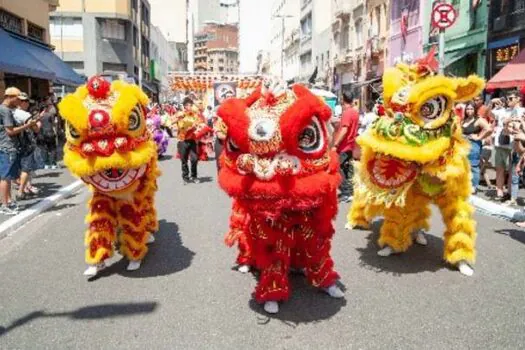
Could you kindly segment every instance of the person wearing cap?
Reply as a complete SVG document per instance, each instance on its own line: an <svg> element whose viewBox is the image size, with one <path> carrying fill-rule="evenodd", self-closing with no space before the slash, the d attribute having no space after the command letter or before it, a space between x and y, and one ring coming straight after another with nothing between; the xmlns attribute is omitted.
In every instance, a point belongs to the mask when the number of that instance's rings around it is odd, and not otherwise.
<svg viewBox="0 0 525 350"><path fill-rule="evenodd" d="M21 172L19 180L19 187L17 195L17 200L24 200L30 194L37 194L38 190L31 185L30 180L30 174L34 171L38 169L37 162L35 158L36 140L36 135L39 131L41 126L40 118L43 116L43 112L33 116L28 112L30 104L29 96L25 93L21 92L18 98L20 102L18 107L13 113L17 125L24 125L36 117L36 124L31 128L23 131L19 136L21 144L20 151L20 158Z"/></svg>
<svg viewBox="0 0 525 350"><path fill-rule="evenodd" d="M11 202L11 181L18 178L20 171L20 145L19 134L37 124L35 121L30 121L22 126L18 126L14 118L13 110L18 106L20 102L19 98L21 91L13 86L5 90L5 96L0 108L0 203L1 201L0 213L7 215L14 215L18 214L18 208L15 202Z"/></svg>

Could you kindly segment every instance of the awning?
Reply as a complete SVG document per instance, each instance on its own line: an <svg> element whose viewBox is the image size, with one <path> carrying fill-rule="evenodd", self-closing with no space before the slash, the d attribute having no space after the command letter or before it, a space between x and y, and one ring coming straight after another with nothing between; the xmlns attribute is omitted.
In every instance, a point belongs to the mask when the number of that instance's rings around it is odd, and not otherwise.
<svg viewBox="0 0 525 350"><path fill-rule="evenodd" d="M504 67L495 75L490 79L486 86L487 89L501 89L514 88L522 86L525 86L525 48L511 61Z"/></svg>
<svg viewBox="0 0 525 350"><path fill-rule="evenodd" d="M477 52L479 51L479 47L475 46L469 48L457 50L452 52L445 55L445 67L449 67L453 64L459 61L468 55L472 53Z"/></svg>
<svg viewBox="0 0 525 350"><path fill-rule="evenodd" d="M0 69L6 72L48 80L51 80L56 83L71 86L77 86L84 83L84 78L78 74L45 45L40 45L24 38L9 34L0 28L0 45L2 49L9 47L5 52L9 52L9 55L1 55L0 60Z"/></svg>
<svg viewBox="0 0 525 350"><path fill-rule="evenodd" d="M4 30L0 27L0 46L2 49L2 54L0 54L0 71L26 76L48 80L53 80L56 75L46 67L42 66L41 62L33 56L28 54L21 45L20 45Z"/></svg>

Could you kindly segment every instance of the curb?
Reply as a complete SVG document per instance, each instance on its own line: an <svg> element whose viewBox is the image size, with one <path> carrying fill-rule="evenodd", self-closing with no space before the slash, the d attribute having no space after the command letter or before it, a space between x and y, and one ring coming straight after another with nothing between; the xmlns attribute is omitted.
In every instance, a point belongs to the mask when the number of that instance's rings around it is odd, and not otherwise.
<svg viewBox="0 0 525 350"><path fill-rule="evenodd" d="M521 210L499 204L493 202L474 195L470 197L470 203L479 211L487 215L497 217L509 221L525 221L525 213Z"/></svg>
<svg viewBox="0 0 525 350"><path fill-rule="evenodd" d="M24 211L0 224L0 240L27 223L34 218L57 204L60 201L78 190L83 186L83 182L80 179L66 186L61 188L54 194L45 198Z"/></svg>

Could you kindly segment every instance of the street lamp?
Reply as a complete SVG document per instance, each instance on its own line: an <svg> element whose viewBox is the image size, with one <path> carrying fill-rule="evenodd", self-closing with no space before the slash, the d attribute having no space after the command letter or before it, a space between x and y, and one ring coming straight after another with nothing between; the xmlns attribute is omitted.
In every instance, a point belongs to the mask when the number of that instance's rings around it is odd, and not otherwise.
<svg viewBox="0 0 525 350"><path fill-rule="evenodd" d="M284 79L284 45L285 25L285 19L294 17L295 16L287 15L275 15L271 18L274 19L280 18L282 24L281 28L282 32L281 49L281 79Z"/></svg>

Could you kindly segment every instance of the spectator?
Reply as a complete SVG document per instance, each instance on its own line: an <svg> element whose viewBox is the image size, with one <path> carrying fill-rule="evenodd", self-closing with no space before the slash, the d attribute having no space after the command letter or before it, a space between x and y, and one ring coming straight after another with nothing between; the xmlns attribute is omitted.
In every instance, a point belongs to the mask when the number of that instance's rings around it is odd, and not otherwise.
<svg viewBox="0 0 525 350"><path fill-rule="evenodd" d="M335 139L332 150L337 152L339 154L341 173L343 177L340 189L340 200L346 202L351 201L353 192L353 189L349 181L353 176L353 170L352 161L354 157L353 153L356 145L355 141L359 125L359 112L352 106L353 98L350 92L343 92L343 113L340 125L336 133Z"/></svg>
<svg viewBox="0 0 525 350"><path fill-rule="evenodd" d="M480 166L482 146L482 140L486 138L491 132L491 125L483 118L476 114L476 109L474 103L466 103L464 115L462 122L462 127L463 135L467 137L471 144L471 148L468 157L470 162L472 177L472 189L473 193L476 193L480 182Z"/></svg>
<svg viewBox="0 0 525 350"><path fill-rule="evenodd" d="M36 125L36 121L32 120L22 126L16 126L16 122L13 115L13 110L17 107L20 102L19 97L20 93L19 89L11 87L6 89L4 101L0 107L0 198L2 205L0 208L0 213L7 215L14 215L18 214L18 207L15 202L11 201L11 182L18 178L20 170L20 154L19 156L20 143L18 135L25 130L31 128Z"/></svg>
<svg viewBox="0 0 525 350"><path fill-rule="evenodd" d="M28 194L35 194L39 192L30 184L30 174L38 168L35 157L36 143L36 134L38 133L40 126L39 115L33 116L28 112L30 101L28 95L25 93L20 93L19 98L20 102L19 103L18 109L15 110L13 115L17 125L24 125L29 122L34 118L36 118L36 125L19 133L19 139L21 144L20 149L20 157L21 173L19 181L19 187L17 195L17 200L24 200Z"/></svg>
<svg viewBox="0 0 525 350"><path fill-rule="evenodd" d="M363 116L360 121L360 127L359 125L358 135L359 135L365 132L368 127L378 118L377 114L373 112L374 107L374 103L373 101L369 101L366 106L366 112Z"/></svg>
<svg viewBox="0 0 525 350"><path fill-rule="evenodd" d="M505 127L508 133L512 138L511 168L509 171L509 177L510 199L504 205L512 206L517 205L517 201L520 179L523 167L522 157L525 152L525 145L521 142L525 141L525 126L523 118L524 116L524 111L520 109L519 115L513 114L514 116L506 123Z"/></svg>
<svg viewBox="0 0 525 350"><path fill-rule="evenodd" d="M51 103L50 98L46 98L42 106L43 111L45 112L41 121L42 125L39 135L40 144L43 148L44 152L45 169L57 169L57 136L56 132L57 120L57 111L53 104Z"/></svg>
<svg viewBox="0 0 525 350"><path fill-rule="evenodd" d="M495 142L494 140L495 148L496 185L497 191L497 200L503 200L504 196L504 190L507 177L506 174L510 168L512 145L512 139L506 127L513 114L516 115L521 107L520 104L520 99L516 92L511 92L507 97L508 108L505 111L500 105L493 109L492 113L496 119Z"/></svg>

